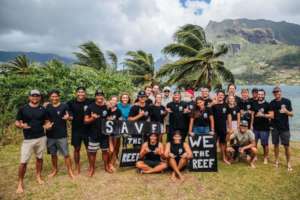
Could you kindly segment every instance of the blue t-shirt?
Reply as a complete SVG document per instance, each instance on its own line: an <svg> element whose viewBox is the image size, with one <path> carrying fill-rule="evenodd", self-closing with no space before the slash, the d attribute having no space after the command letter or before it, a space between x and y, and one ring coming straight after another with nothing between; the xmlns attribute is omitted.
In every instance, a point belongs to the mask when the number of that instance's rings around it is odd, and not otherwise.
<svg viewBox="0 0 300 200"><path fill-rule="evenodd" d="M130 104L125 105L125 107L120 101L117 105L118 108L121 112L123 120L127 120L128 118L131 106Z"/></svg>

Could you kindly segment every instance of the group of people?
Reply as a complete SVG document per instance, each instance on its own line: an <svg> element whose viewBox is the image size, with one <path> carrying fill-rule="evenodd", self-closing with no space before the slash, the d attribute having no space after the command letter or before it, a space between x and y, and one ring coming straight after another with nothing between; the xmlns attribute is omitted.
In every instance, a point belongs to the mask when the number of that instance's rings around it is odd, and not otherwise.
<svg viewBox="0 0 300 200"><path fill-rule="evenodd" d="M159 133L150 133L141 137L143 143L134 147L140 149L139 159L136 163L139 172L147 174L161 172L170 166L172 172L172 181L178 178L181 182L184 178L181 170L187 166L188 162L193 156L190 146L185 142L187 136L193 137L197 135L206 134L214 134L219 146L223 162L229 164L241 158L246 160L253 169L257 158L257 146L260 139L264 154L264 165L269 162L269 136L271 131L275 155L275 166L279 167L279 142L284 146L288 170L292 170L290 159L290 152L289 143L290 139L289 122L289 117L293 115L292 106L289 99L282 97L282 91L278 86L273 89L274 99L270 102L265 101L265 90L253 88L251 98L248 89L242 89L240 98L236 93L236 88L235 84L228 84L227 92L219 89L211 99L208 87L202 87L200 93L197 97L192 89L172 92L170 87L164 87L162 92L159 85L148 86L138 93L136 99L132 99L128 93L124 92L117 96L113 96L106 100L104 92L100 90L95 91L94 98L88 98L84 87L77 87L75 98L65 103L61 102L59 90L53 90L48 93L49 100L42 102L41 93L37 90L31 90L28 95L29 102L19 109L16 118L16 127L23 129L24 139L21 149L21 157L17 193L21 193L25 190L23 182L27 164L32 154L36 155L36 172L37 180L40 184L44 183L41 176L43 161L43 153L45 149L51 155L52 171L48 177L53 177L58 173L57 158L58 152L64 156L68 173L71 178L80 173L80 153L82 142L85 146L89 163L88 176L94 176L97 150L101 149L105 172L113 173L116 169L122 139L119 135L106 135L101 132L101 125L104 120L150 121L162 124ZM74 148L73 158L75 163L75 169L73 169L68 147L67 121L71 121L71 144Z"/></svg>

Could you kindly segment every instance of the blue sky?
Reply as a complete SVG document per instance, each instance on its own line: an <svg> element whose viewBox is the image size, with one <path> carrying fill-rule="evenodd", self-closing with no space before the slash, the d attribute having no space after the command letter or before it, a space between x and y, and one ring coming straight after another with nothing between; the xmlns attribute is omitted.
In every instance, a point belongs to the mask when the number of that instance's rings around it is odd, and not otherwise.
<svg viewBox="0 0 300 200"><path fill-rule="evenodd" d="M115 51L121 58L128 50L137 50L141 49L153 54L156 58L161 56L161 50L164 46L172 41L172 36L178 27L188 23L196 24L205 27L210 20L219 21L226 19L246 18L253 19L267 19L275 21L286 21L300 24L300 0L253 0L249 1L245 0L63 0L0 0L0 50L11 51L30 51L50 53L55 53L64 56L73 56L72 52L78 51L78 45L91 40L97 43L104 51L109 50Z"/></svg>

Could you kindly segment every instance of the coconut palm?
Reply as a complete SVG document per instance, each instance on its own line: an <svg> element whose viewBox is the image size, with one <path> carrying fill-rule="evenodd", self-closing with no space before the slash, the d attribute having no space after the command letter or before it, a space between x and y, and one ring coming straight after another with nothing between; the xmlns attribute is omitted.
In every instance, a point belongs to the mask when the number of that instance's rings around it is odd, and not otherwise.
<svg viewBox="0 0 300 200"><path fill-rule="evenodd" d="M181 85L187 87L197 88L203 85L207 85L209 87L219 87L225 82L234 82L234 78L231 72L225 68L224 64L225 63L217 59L222 55L226 54L228 50L227 46L222 45L214 47L211 43L207 42L204 30L200 26L187 24L174 33L174 38L175 42L166 46L162 51L165 54L179 57L180 59L172 63L168 63L161 68L158 73L158 77L168 76L167 83Z"/></svg>
<svg viewBox="0 0 300 200"><path fill-rule="evenodd" d="M29 70L31 63L27 56L23 54L23 55L16 56L14 60L8 62L1 65L1 72L6 73L4 72L14 73L18 74L25 75L29 73Z"/></svg>
<svg viewBox="0 0 300 200"><path fill-rule="evenodd" d="M135 85L141 85L152 84L156 82L158 82L156 78L155 66L154 61L152 54L149 53L149 54L141 50L137 50L139 51L130 51L126 53L127 57L123 63L126 67L128 72L132 78Z"/></svg>
<svg viewBox="0 0 300 200"><path fill-rule="evenodd" d="M94 42L90 41L80 45L79 47L81 50L81 52L74 52L74 55L77 57L78 61L76 64L84 66L88 66L97 69L106 69L107 67L107 65L105 57L102 51Z"/></svg>
<svg viewBox="0 0 300 200"><path fill-rule="evenodd" d="M118 58L116 54L112 51L107 51L107 55L109 60L110 60L110 64L109 65L111 69L116 71L118 67Z"/></svg>

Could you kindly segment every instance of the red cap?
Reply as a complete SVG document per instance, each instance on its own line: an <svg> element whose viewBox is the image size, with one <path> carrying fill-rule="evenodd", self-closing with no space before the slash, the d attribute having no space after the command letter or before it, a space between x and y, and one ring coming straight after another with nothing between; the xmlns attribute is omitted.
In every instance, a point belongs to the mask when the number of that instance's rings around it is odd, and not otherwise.
<svg viewBox="0 0 300 200"><path fill-rule="evenodd" d="M194 97L194 91L192 89L188 89L185 91Z"/></svg>

